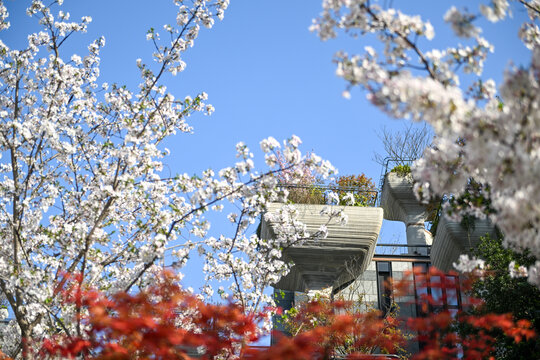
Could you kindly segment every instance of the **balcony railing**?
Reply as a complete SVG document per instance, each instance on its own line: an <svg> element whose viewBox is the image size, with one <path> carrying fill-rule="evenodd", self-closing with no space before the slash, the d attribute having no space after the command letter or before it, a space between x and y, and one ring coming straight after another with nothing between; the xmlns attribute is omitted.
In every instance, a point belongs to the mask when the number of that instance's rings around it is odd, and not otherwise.
<svg viewBox="0 0 540 360"><path fill-rule="evenodd" d="M429 256L431 251L431 245L423 245L417 244L413 245L403 244L397 244L377 243L375 250L375 255L396 255L419 256Z"/></svg>
<svg viewBox="0 0 540 360"><path fill-rule="evenodd" d="M289 195L288 199L293 203L302 204L323 204L346 205L351 204L345 198L348 193L352 193L354 198L354 206L363 206L372 207L377 205L379 190L362 190L361 188L353 186L345 187L341 186L315 185L285 184L280 184L279 186L288 190L289 191ZM339 203L335 204L330 197L330 193L338 194Z"/></svg>

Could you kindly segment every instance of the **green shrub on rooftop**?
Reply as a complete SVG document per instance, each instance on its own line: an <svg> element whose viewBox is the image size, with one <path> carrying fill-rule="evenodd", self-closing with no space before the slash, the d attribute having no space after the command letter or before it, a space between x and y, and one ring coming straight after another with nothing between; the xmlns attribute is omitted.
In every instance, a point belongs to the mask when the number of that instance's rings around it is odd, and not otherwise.
<svg viewBox="0 0 540 360"><path fill-rule="evenodd" d="M402 176L403 177L411 173L411 169L410 165L406 164L402 164L404 165L398 165L393 168L390 172L392 173L396 173L398 176Z"/></svg>

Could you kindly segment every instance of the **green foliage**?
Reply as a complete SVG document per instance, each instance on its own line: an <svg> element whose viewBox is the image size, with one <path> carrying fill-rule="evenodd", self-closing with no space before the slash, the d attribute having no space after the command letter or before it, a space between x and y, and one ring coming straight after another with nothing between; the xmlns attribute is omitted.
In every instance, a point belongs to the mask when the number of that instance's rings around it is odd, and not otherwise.
<svg viewBox="0 0 540 360"><path fill-rule="evenodd" d="M431 226L429 230L434 238L435 237L439 222L441 217L442 211L442 200L438 205L430 214L430 220L427 221L431 221Z"/></svg>
<svg viewBox="0 0 540 360"><path fill-rule="evenodd" d="M328 192L332 191L338 194L338 205L351 205L349 193L353 193L353 206L374 206L377 198L377 188L374 182L364 174L341 176L328 185L304 163L293 166L288 162L285 157L280 151L276 151L276 160L280 167L285 170L278 174L278 182L289 191L288 202L292 204L326 204Z"/></svg>
<svg viewBox="0 0 540 360"><path fill-rule="evenodd" d="M484 278L473 285L473 295L483 300L486 304L482 309L482 313L513 313L515 319L526 319L531 321L537 334L540 334L540 289L527 282L527 278L512 278L509 274L509 264L513 261L520 265L527 267L533 264L537 260L527 252L520 254L503 247L502 237L494 239L487 236L482 238L474 251L474 255L485 260L489 270ZM540 359L540 338L516 343L501 333L497 335L496 359Z"/></svg>
<svg viewBox="0 0 540 360"><path fill-rule="evenodd" d="M406 164L402 164L404 165L398 165L393 168L390 172L395 173L399 176L404 177L409 174L411 173L411 169L410 165Z"/></svg>
<svg viewBox="0 0 540 360"><path fill-rule="evenodd" d="M377 189L375 183L363 173L358 175L344 175L337 178L330 186L331 190L337 193L339 200L339 205L351 205L349 200L347 198L347 193L352 192L354 199L352 206L375 206L377 195Z"/></svg>
<svg viewBox="0 0 540 360"><path fill-rule="evenodd" d="M289 188L288 202L294 204L325 204L326 202L323 188L314 184L309 185L301 185Z"/></svg>
<svg viewBox="0 0 540 360"><path fill-rule="evenodd" d="M320 182L313 179L314 183L309 183L310 177L303 177L298 179L302 180L297 184L291 185L283 184L289 190L288 202L294 204L327 204L327 193L331 191L337 194L339 200L337 205L362 206L374 206L377 198L377 188L374 182L363 173L359 175L348 175L340 176L327 186L321 185ZM351 205L350 194L352 194L353 201Z"/></svg>
<svg viewBox="0 0 540 360"><path fill-rule="evenodd" d="M469 179L466 187L466 191L458 197L449 197L448 200L450 205L449 210L450 215L455 212L460 213L466 213L466 209L474 208L483 209L484 213L487 215L494 213L495 211L491 205L490 196L490 189L489 185L478 183L473 179ZM470 219L461 223L466 229L470 224Z"/></svg>
<svg viewBox="0 0 540 360"><path fill-rule="evenodd" d="M443 204L448 204L445 207L448 215L452 215L455 213L462 213L460 225L468 231L474 229L476 217L467 214L467 210L474 208L483 210L486 215L493 214L495 211L491 205L490 197L489 195L490 189L489 185L482 184L477 182L473 179L469 179L466 187L466 191L458 197L452 195L443 197L437 209L433 211L431 217L432 224L430 231L434 237L435 236L440 218L443 214Z"/></svg>

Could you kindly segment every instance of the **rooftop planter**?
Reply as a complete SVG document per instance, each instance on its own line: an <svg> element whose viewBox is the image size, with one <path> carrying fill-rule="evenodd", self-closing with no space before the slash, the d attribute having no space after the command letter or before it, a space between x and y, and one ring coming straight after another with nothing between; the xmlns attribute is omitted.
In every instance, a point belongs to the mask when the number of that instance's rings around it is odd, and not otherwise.
<svg viewBox="0 0 540 360"><path fill-rule="evenodd" d="M384 219L394 221L408 222L412 219L426 220L429 214L425 204L420 203L415 196L413 188L413 179L411 173L394 172L390 172L385 175L381 193L381 206L384 210Z"/></svg>
<svg viewBox="0 0 540 360"><path fill-rule="evenodd" d="M434 266L444 271L448 271L453 269L453 263L458 261L459 254L470 253L470 249L477 246L480 238L488 234L495 238L495 228L491 222L487 219L475 219L471 226L464 226L462 223L449 220L446 216L442 216L437 227L437 232L431 250L431 261Z"/></svg>
<svg viewBox="0 0 540 360"><path fill-rule="evenodd" d="M279 289L304 292L308 290L315 290L332 286L337 287L355 278L363 272L372 260L378 235L382 224L383 212L381 208L371 207L333 205L341 207L348 217L348 223L343 226L334 220L328 223L328 218L320 215L322 208L328 205L316 204L294 204L299 212L299 220L306 224L309 232L314 233L323 225L327 225L328 233L327 238L314 241L309 241L300 246L291 247L283 251L283 260L295 263L291 272L280 280L274 287ZM275 236L271 224L263 220L261 226L261 238L271 238ZM268 211L273 212L279 210L284 204L271 202L268 206ZM346 269L344 265L355 263L354 269Z"/></svg>

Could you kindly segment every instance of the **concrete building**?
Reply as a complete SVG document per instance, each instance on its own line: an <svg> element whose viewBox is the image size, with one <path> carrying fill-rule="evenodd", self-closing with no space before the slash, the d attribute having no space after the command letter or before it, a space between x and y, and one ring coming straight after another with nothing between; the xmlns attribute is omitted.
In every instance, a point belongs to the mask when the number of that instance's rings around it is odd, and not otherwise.
<svg viewBox="0 0 540 360"><path fill-rule="evenodd" d="M477 221L474 227L467 229L443 216L439 219L437 234L433 236L425 224L438 204L421 204L414 195L412 175L385 172L382 178L378 200L372 207L342 207L350 220L344 228L338 224L329 224L327 238L317 242L311 242L284 250L284 259L295 264L290 273L275 285L276 303L285 310L291 308L307 290L318 290L331 287L333 295L353 301L360 297L365 304L386 313L394 303L399 307L401 317L425 316L416 303L422 292L446 300L440 306L456 312L461 306L458 277L448 279L455 284L446 290L426 288L420 290L415 286L411 295L395 299L386 281L390 278L400 280L404 273L418 267L426 273L432 264L444 271L449 271L460 255L476 245L480 237L487 233L494 234L494 227L486 220ZM377 241L383 219L404 222L406 229L407 244L384 244ZM323 205L298 205L300 213L299 219L306 224L309 230L316 230L325 220L319 214ZM272 238L272 225L263 221L261 237ZM268 211L275 211L284 204L271 204ZM275 329L285 331L279 322L275 322ZM410 350L414 352L420 344L411 344ZM430 308L432 312L438 309Z"/></svg>

